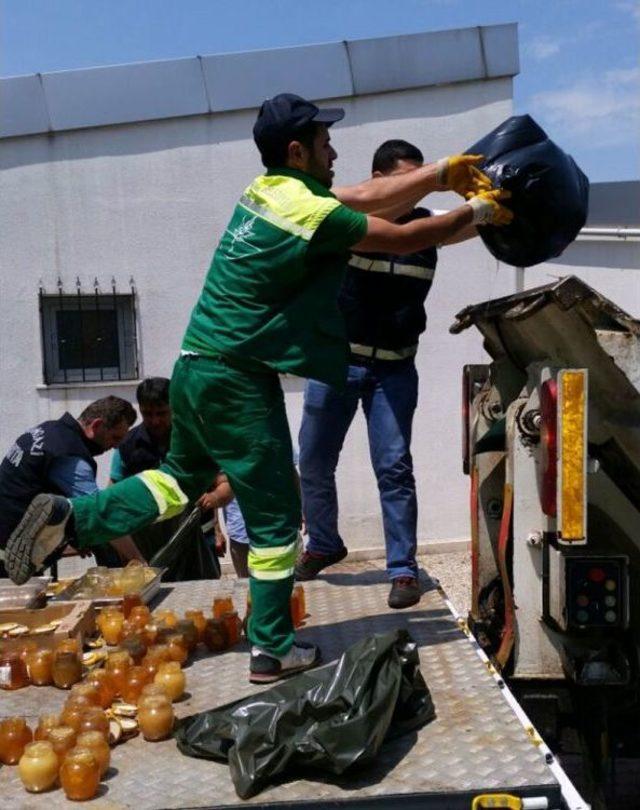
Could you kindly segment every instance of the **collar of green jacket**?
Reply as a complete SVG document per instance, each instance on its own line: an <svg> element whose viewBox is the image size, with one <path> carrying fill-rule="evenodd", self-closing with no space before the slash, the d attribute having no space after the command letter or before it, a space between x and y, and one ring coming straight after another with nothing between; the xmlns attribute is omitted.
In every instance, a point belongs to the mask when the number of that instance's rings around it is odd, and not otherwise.
<svg viewBox="0 0 640 810"><path fill-rule="evenodd" d="M299 180L304 183L307 188L316 196L329 197L336 198L330 189L325 186L311 175L305 172L293 168L285 167L279 167L277 168L269 168L265 173L266 176L281 176L290 177Z"/></svg>

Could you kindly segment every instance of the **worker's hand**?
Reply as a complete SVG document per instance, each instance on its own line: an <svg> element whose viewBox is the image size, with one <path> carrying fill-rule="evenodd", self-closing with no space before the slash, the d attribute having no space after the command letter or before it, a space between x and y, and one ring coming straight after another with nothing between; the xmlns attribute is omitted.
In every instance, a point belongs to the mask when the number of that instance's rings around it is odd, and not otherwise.
<svg viewBox="0 0 640 810"><path fill-rule="evenodd" d="M215 490L204 493L196 502L196 505L200 507L204 511L209 511L217 509L221 505L218 495Z"/></svg>
<svg viewBox="0 0 640 810"><path fill-rule="evenodd" d="M489 224L497 226L502 226L510 223L513 218L513 212L498 202L508 199L511 195L509 191L499 189L488 191L482 191L476 195L470 195L467 204L473 209L473 218L472 223L475 225L484 225Z"/></svg>
<svg viewBox="0 0 640 810"><path fill-rule="evenodd" d="M441 190L452 190L463 196L471 192L475 194L492 189L492 183L488 176L478 169L476 165L483 159L483 155L467 155L463 154L446 157L439 160L436 165L437 169L436 180Z"/></svg>

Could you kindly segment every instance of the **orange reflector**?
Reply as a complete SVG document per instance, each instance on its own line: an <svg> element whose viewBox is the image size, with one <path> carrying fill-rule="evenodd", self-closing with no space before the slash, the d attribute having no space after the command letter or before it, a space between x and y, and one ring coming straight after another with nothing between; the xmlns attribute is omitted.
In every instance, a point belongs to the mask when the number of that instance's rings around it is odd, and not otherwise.
<svg viewBox="0 0 640 810"><path fill-rule="evenodd" d="M586 508L586 404L587 374L586 370L564 370L558 373L559 391L559 404L558 449L560 458L558 487L560 506L558 513L558 535L562 542L585 542L586 536L585 518Z"/></svg>

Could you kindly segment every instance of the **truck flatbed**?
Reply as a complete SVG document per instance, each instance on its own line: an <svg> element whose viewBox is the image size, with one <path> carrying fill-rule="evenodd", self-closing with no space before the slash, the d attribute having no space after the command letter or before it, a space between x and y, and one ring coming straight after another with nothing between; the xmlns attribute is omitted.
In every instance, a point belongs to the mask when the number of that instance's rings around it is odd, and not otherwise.
<svg viewBox="0 0 640 810"><path fill-rule="evenodd" d="M473 797L482 793L506 792L522 797L547 797L549 808L563 808L563 776L533 728L527 728L526 718L509 704L510 693L465 632L464 622L452 614L442 590L423 574L424 593L419 604L406 611L390 611L386 604L388 582L378 561L337 565L330 572L305 586L309 618L299 637L320 644L326 662L335 658L364 635L406 627L420 646L421 669L433 696L438 717L419 731L386 744L373 764L337 778L293 779L269 788L247 802L237 799L226 764L183 757L172 740L148 744L140 736L112 749L112 769L92 807L149 810L160 808L222 808L240 806L304 808L392 806L401 800L404 808L469 808ZM247 696L261 688L248 683L248 645L244 643L225 654L200 654L186 670L188 698L175 705L177 715L182 717ZM233 593L235 606L244 606L247 586L241 581L226 578L216 581L165 584L152 605L181 611L199 607L208 613L215 593ZM67 694L52 687L32 687L0 694L0 716L25 715L33 726L40 713L59 711ZM1 805L14 808L77 807L77 803L67 802L61 790L38 795L28 794L22 789L16 768L2 767L0 774ZM588 807L573 800L571 807Z"/></svg>

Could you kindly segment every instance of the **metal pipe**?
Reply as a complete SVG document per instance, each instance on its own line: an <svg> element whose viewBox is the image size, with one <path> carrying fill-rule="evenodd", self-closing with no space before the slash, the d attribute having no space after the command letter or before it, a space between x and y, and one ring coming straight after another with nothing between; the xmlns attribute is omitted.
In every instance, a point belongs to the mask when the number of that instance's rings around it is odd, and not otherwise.
<svg viewBox="0 0 640 810"><path fill-rule="evenodd" d="M628 239L636 239L640 238L640 228L618 227L608 228L586 227L580 231L578 238L584 237L589 238L602 238L609 239L616 238L625 240Z"/></svg>

